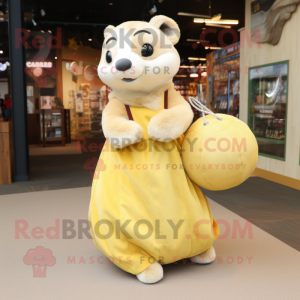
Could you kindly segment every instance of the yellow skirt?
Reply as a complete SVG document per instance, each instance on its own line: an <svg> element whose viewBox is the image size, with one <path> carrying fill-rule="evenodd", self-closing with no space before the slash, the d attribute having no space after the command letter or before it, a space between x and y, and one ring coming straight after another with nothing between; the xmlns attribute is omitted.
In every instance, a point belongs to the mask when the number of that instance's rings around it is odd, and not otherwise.
<svg viewBox="0 0 300 300"><path fill-rule="evenodd" d="M124 270L133 274L138 274L156 261L162 264L167 264L199 254L209 249L219 234L219 228L212 216L210 208L206 198L198 187L189 180L183 167L180 152L181 139L165 143L158 142L148 139L120 150L112 148L107 140L100 157L103 165L93 180L91 199L89 211L89 218L92 236L96 245L111 261Z"/></svg>

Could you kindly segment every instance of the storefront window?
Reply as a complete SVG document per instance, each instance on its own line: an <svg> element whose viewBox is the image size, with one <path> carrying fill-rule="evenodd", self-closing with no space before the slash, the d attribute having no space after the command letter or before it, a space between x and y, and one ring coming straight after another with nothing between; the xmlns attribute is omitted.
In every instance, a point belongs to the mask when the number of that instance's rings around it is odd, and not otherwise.
<svg viewBox="0 0 300 300"><path fill-rule="evenodd" d="M288 61L267 65L254 67L250 69L249 78L249 108L248 123L258 142L260 155L269 157L281 160L285 160L286 130L287 101L288 91Z"/></svg>
<svg viewBox="0 0 300 300"><path fill-rule="evenodd" d="M5 104L4 106L5 95L9 95L10 98L10 83L9 79L10 75L9 49L8 44L8 24L5 22L0 22L0 37L1 35L0 42L0 121L5 119Z"/></svg>
<svg viewBox="0 0 300 300"><path fill-rule="evenodd" d="M30 47L26 49L26 66L25 70L27 79L27 96L29 143L40 143L46 134L45 138L51 137L53 142L62 135L67 141L68 135L64 128L70 128L70 139L75 140L79 138L90 138L102 136L101 120L102 116L102 112L107 102L107 91L106 87L99 78L97 74L97 67L101 54L101 43L97 43L96 48L89 43L91 39L76 33L76 30L72 32L58 28L47 31L43 30L39 31L28 31L29 34L28 43ZM50 125L54 122L48 122L46 126L52 128L43 129L42 115L44 112L44 117L53 119L56 115L61 113L70 118L65 118L66 124L59 125ZM66 111L68 112L52 111L57 109Z"/></svg>

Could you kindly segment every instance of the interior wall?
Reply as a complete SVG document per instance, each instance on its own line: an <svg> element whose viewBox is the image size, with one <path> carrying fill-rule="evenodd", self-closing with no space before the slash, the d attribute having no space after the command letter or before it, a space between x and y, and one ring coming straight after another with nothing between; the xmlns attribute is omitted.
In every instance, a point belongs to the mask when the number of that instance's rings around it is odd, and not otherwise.
<svg viewBox="0 0 300 300"><path fill-rule="evenodd" d="M0 82L0 99L4 99L4 95L7 94L8 94L8 82Z"/></svg>
<svg viewBox="0 0 300 300"><path fill-rule="evenodd" d="M300 4L297 9L286 23L283 29L282 35L278 44L274 46L269 44L261 44L258 48L258 44L254 43L251 48L245 41L245 46L240 48L241 62L241 78L240 119L247 123L248 111L248 68L266 64L289 60L289 75L288 90L286 130L287 137L286 140L286 161L281 161L261 156L259 156L258 163L258 168L300 180L299 152L300 148L300 85L299 81L300 75L300 61L299 57L300 51ZM246 0L245 11L245 26L246 34L251 35L251 3L253 0Z"/></svg>

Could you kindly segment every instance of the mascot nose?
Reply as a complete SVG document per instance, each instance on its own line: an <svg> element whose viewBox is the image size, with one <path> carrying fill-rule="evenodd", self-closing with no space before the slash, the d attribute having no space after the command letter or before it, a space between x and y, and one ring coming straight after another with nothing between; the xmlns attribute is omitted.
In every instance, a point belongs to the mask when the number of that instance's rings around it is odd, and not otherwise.
<svg viewBox="0 0 300 300"><path fill-rule="evenodd" d="M122 58L124 59L119 59L116 63L116 69L119 71L125 71L131 68L132 64L130 60L128 59Z"/></svg>

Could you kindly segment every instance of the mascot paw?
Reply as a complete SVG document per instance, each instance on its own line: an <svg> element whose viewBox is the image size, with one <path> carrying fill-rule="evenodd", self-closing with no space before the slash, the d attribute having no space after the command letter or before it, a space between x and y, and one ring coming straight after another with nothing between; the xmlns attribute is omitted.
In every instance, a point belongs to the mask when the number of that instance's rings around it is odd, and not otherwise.
<svg viewBox="0 0 300 300"><path fill-rule="evenodd" d="M136 275L136 276L140 282L148 284L152 284L157 282L161 280L163 277L163 269L161 265L157 262L155 262L142 272Z"/></svg>
<svg viewBox="0 0 300 300"><path fill-rule="evenodd" d="M163 142L169 141L173 140L177 138L183 133L183 129L178 126L178 122L176 122L176 120L175 115L171 114L169 109L164 111L162 111L151 119L149 123L147 128L149 137L152 139Z"/></svg>
<svg viewBox="0 0 300 300"><path fill-rule="evenodd" d="M216 253L213 247L211 247L211 248L200 254L196 256L190 258L193 263L202 264L208 264L214 261L216 257Z"/></svg>
<svg viewBox="0 0 300 300"><path fill-rule="evenodd" d="M134 144L140 142L143 136L143 130L141 126L137 123L133 121L128 121L126 125L126 127L124 127L124 132L115 134L118 137L113 137L108 140L113 147L121 149L129 145Z"/></svg>

